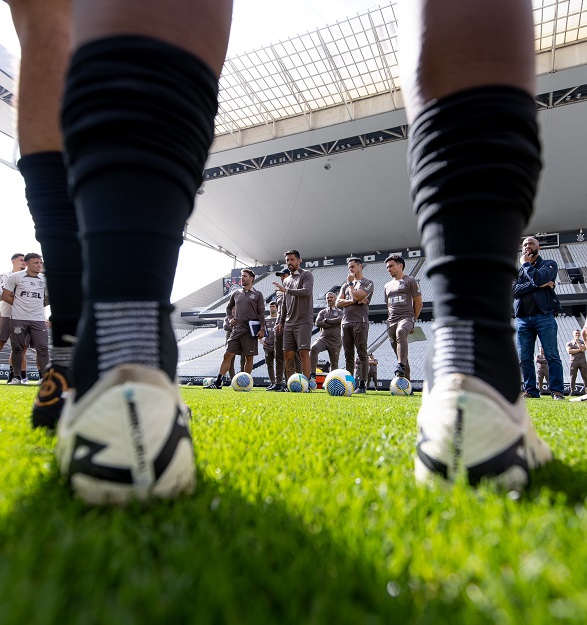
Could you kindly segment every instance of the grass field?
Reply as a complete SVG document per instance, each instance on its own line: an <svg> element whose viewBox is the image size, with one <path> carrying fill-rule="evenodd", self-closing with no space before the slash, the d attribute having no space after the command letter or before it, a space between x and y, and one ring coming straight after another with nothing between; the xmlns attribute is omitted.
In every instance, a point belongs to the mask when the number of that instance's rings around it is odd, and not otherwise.
<svg viewBox="0 0 587 625"><path fill-rule="evenodd" d="M53 438L30 429L28 415L36 389L0 386L0 625L82 625L215 624L221 625L310 624L349 625L408 624L538 624L587 623L587 404L558 403L546 398L528 403L540 435L551 445L557 460L537 473L530 489L522 497L507 496L486 485L475 490L462 486L434 491L415 487L412 467L419 397L395 398L380 392L352 398L331 398L320 392L309 395L273 394L258 389L250 393L214 392L189 387L181 390L194 415L193 430L197 453L198 487L196 494L172 503L160 502L123 509L91 509L72 499L56 470Z"/></svg>

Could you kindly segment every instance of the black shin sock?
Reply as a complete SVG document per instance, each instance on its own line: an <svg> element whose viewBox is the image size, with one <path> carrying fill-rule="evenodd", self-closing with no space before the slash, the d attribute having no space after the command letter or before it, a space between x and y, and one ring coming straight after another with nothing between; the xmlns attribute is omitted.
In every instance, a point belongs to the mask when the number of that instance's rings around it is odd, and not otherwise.
<svg viewBox="0 0 587 625"><path fill-rule="evenodd" d="M169 302L183 229L191 211L213 134L213 123L217 108L217 79L209 68L194 56L179 48L152 38L124 36L91 42L78 50L72 59L65 92L62 119L72 188L79 220L84 252L84 306L74 364L74 376L78 397L82 396L100 376L119 363L135 363L162 368L172 380L176 371L177 351L169 317L171 306Z"/></svg>
<svg viewBox="0 0 587 625"><path fill-rule="evenodd" d="M510 401L515 401L520 392L520 371L513 340L512 316L512 284L515 277L515 263L523 228L530 217L540 169L540 156L535 103L530 95L516 88L495 86L479 88L461 92L431 103L422 110L412 126L409 158L413 200L428 264L435 305L434 350L429 359L428 384L433 386L434 378L453 373L464 373L477 376L491 385Z"/></svg>
<svg viewBox="0 0 587 625"><path fill-rule="evenodd" d="M24 156L19 160L18 165L25 182L27 202L35 225L36 237L40 244L45 265L50 300L53 343L56 348L71 348L71 342L62 337L74 336L81 313L82 289L81 283L82 261L77 220L74 207L67 190L67 176L62 152L41 152Z"/></svg>

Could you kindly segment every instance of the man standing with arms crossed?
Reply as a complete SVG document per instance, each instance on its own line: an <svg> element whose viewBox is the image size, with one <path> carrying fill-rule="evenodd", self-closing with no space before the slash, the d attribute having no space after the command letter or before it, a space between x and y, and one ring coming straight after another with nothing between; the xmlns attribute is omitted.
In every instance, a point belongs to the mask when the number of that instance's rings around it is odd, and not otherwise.
<svg viewBox="0 0 587 625"><path fill-rule="evenodd" d="M405 260L399 255L391 255L385 260L387 269L392 279L384 285L385 301L388 309L387 330L391 345L397 357L398 363L395 372L396 376L410 378L410 367L408 359L408 334L413 332L415 323L419 316L422 308L422 298L419 286L416 280L411 276L404 274Z"/></svg>
<svg viewBox="0 0 587 625"><path fill-rule="evenodd" d="M312 273L301 268L302 259L298 250L290 250L284 253L286 263L291 275L281 283L274 282L277 291L284 293L284 299L279 320L275 327L276 334L283 331L283 345L287 380L295 371L294 361L296 350L300 355L302 374L310 379L311 368L310 353L311 332L313 320L313 290L314 278Z"/></svg>
<svg viewBox="0 0 587 625"><path fill-rule="evenodd" d="M576 329L573 333L573 339L566 344L566 349L570 357L570 390L571 396L581 393L575 393L575 385L578 372L580 372L582 378L583 384L587 389L587 360L585 355L586 347L584 342L581 338L581 331Z"/></svg>
<svg viewBox="0 0 587 625"><path fill-rule="evenodd" d="M23 258L27 269L12 274L7 280L2 293L3 301L12 305L12 313L10 322L12 353L14 376L10 383L14 385L22 383L22 373L21 368L22 354L26 346L26 339L30 336L30 345L37 350L37 364L41 373L49 362L48 345L48 334L45 319L44 308L48 303L45 278L41 271L42 262L40 254L30 253Z"/></svg>
<svg viewBox="0 0 587 625"><path fill-rule="evenodd" d="M320 328L320 333L318 338L312 346L310 351L311 365L311 377L315 379L318 359L320 353L324 351L328 351L331 371L338 368L339 357L342 342L341 337L341 331L342 311L335 306L336 302L336 295L330 291L326 296L328 306L320 311L316 320L316 326Z"/></svg>
<svg viewBox="0 0 587 625"><path fill-rule="evenodd" d="M363 268L362 261L356 257L352 257L347 262L349 273L346 283L342 285L339 295L336 301L336 306L343 309L342 330L342 341L345 357L346 369L353 372L353 365L355 357L355 347L360 361L360 382L355 394L366 394L366 380L368 379L369 359L367 350L369 325L368 318L369 303L373 294L374 283L363 276Z"/></svg>
<svg viewBox="0 0 587 625"><path fill-rule="evenodd" d="M216 381L206 388L211 389L221 389L223 376L228 372L235 355L245 354L245 371L250 374L253 367L253 358L258 352L258 339L263 338L265 323L264 314L265 310L263 294L252 287L255 275L251 269L242 269L241 274L241 282L242 288L232 293L226 310L232 330ZM250 321L259 321L260 329L256 336L251 335Z"/></svg>
<svg viewBox="0 0 587 625"><path fill-rule="evenodd" d="M540 398L540 394L536 386L536 374L534 366L534 354L536 339L540 340L549 368L549 382L552 398L556 400L564 400L563 370L557 344L557 325L553 314L562 309L554 290L558 267L554 260L544 259L539 255L540 247L538 240L534 237L526 237L522 244L522 252L517 279L514 284L514 305L517 345L523 380L523 396L527 398Z"/></svg>

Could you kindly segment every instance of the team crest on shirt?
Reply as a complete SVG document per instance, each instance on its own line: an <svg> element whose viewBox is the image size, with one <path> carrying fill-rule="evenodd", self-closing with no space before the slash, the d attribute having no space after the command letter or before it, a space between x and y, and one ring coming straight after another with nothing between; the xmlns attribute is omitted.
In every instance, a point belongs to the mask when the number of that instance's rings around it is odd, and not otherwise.
<svg viewBox="0 0 587 625"><path fill-rule="evenodd" d="M20 326L15 326L13 329L14 334L20 334L22 331L22 327Z"/></svg>

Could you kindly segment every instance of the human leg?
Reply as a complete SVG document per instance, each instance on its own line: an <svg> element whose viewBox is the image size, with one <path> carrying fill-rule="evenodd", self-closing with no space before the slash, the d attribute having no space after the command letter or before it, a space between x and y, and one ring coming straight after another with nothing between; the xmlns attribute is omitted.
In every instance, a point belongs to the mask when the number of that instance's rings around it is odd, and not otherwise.
<svg viewBox="0 0 587 625"><path fill-rule="evenodd" d="M59 430L61 464L75 488L87 498L95 496L87 471L73 460L77 427L99 440L103 437L101 420L116 418L112 406L126 406L131 400L138 425L148 427L149 453L165 449L170 464L159 474L150 463L139 463L135 455L127 461L136 468L137 478L123 484L100 479L101 497L124 500L130 497L170 496L193 487L193 449L185 420L187 414L174 383L177 354L170 321L170 296L184 224L191 212L212 137L217 95L217 82L226 49L232 2L213 0L187 3L177 0L167 3L164 12L154 0L125 2L76 0L74 7L74 51L65 90L62 118L72 191L78 212L84 257L84 304L74 363L76 395L63 416ZM121 263L112 250L122 250L126 258L140 259L141 270L149 280L112 280ZM110 439L99 444L115 445Z"/></svg>
<svg viewBox="0 0 587 625"><path fill-rule="evenodd" d="M342 346L344 351L345 365L345 369L354 375L355 365L355 344L353 328L351 324L344 324L341 326L342 340Z"/></svg>
<svg viewBox="0 0 587 625"><path fill-rule="evenodd" d="M22 355L25 348L26 340L26 322L18 320L12 319L10 321L11 333L10 337L11 347L11 357L10 355L13 373L13 378L20 382L22 375Z"/></svg>
<svg viewBox="0 0 587 625"><path fill-rule="evenodd" d="M397 350L398 362L403 365L405 376L408 380L411 379L411 371L408 356L408 336L414 327L414 323L409 320L401 320L397 325L396 335L397 341Z"/></svg>
<svg viewBox="0 0 587 625"><path fill-rule="evenodd" d="M557 338L557 327L555 317L551 314L545 315L535 315L535 325L537 334L544 350L544 354L548 364L550 380L550 389L552 394L564 394L564 376L562 364L558 351Z"/></svg>
<svg viewBox="0 0 587 625"><path fill-rule="evenodd" d="M538 337L534 322L534 316L526 318L516 318L516 340L521 372L522 372L523 388L524 392L534 397L540 397L539 391L536 387L536 379L534 365L534 351L537 335Z"/></svg>
<svg viewBox="0 0 587 625"><path fill-rule="evenodd" d="M575 385L578 372L579 368L578 363L571 363L570 368L570 391L572 395L575 391Z"/></svg>
<svg viewBox="0 0 587 625"><path fill-rule="evenodd" d="M519 378L518 362L511 338L511 285L515 275L516 255L522 230L530 217L540 168L540 156L534 100L534 56L531 2L461 3L451 0L404 0L401 25L402 79L411 131L409 154L412 195L429 267L435 307L434 350L427 374L427 391L419 416L420 434L417 447L416 480L427 481L437 474L452 480L457 473L465 473L472 484L485 476L495 476L510 487L523 487L528 480L528 470L551 458L551 453L534 435L523 401L518 400ZM491 240L492 279L480 289L477 272L488 261L484 240L499 222L499 236Z"/></svg>
<svg viewBox="0 0 587 625"><path fill-rule="evenodd" d="M265 349L265 358L269 377L271 385L275 384L275 353L273 349Z"/></svg>

